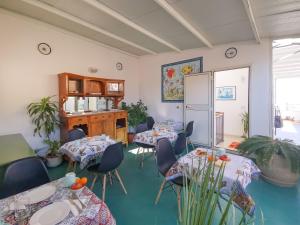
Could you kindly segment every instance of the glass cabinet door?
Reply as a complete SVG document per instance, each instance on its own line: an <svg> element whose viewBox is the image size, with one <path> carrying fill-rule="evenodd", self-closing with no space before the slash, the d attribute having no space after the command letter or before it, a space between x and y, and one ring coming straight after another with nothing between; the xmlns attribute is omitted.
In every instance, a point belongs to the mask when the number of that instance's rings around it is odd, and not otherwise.
<svg viewBox="0 0 300 225"><path fill-rule="evenodd" d="M121 80L120 82L107 82L107 93L110 95L123 95L124 93L124 84Z"/></svg>

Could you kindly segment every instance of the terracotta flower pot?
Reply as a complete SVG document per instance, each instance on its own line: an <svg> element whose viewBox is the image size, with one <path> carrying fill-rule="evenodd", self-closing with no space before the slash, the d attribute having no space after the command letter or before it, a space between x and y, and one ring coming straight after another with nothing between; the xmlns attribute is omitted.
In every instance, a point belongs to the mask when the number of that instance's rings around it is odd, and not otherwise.
<svg viewBox="0 0 300 225"><path fill-rule="evenodd" d="M287 160L283 157L279 155L275 154L274 154L271 160L270 159L269 165L264 167L260 167L260 168L262 172L262 177L267 181L273 184L283 187L290 187L295 186L298 182L300 176L296 173L291 172L289 164Z"/></svg>

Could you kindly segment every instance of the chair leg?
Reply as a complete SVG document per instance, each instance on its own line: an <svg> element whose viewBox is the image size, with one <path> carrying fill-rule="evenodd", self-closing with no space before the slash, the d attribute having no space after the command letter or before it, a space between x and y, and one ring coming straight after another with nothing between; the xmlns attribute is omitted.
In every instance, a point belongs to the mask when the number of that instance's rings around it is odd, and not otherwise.
<svg viewBox="0 0 300 225"><path fill-rule="evenodd" d="M158 203L160 199L161 194L166 183L166 180L165 177L160 187L160 189L157 195L155 202L155 204L159 204Z"/></svg>
<svg viewBox="0 0 300 225"><path fill-rule="evenodd" d="M73 163L71 159L69 159L68 165L66 171L67 174L70 170L70 168L71 168Z"/></svg>
<svg viewBox="0 0 300 225"><path fill-rule="evenodd" d="M188 140L188 141L191 146L192 144L192 150L196 149L195 148L194 144L192 142L189 137Z"/></svg>
<svg viewBox="0 0 300 225"><path fill-rule="evenodd" d="M182 218L181 220L181 193L180 188L182 187L177 186L176 189L177 193L177 197L178 209L179 220L181 223Z"/></svg>
<svg viewBox="0 0 300 225"><path fill-rule="evenodd" d="M98 177L98 174L95 174L95 176L92 182L92 184L90 188L92 190L93 190L95 183Z"/></svg>
<svg viewBox="0 0 300 225"><path fill-rule="evenodd" d="M76 172L76 166L77 164L75 160L73 163L73 172Z"/></svg>
<svg viewBox="0 0 300 225"><path fill-rule="evenodd" d="M121 178L119 174L117 169L116 168L115 173L118 179L125 194L127 194L127 192Z"/></svg>
<svg viewBox="0 0 300 225"><path fill-rule="evenodd" d="M143 168L144 158L145 150L146 149L142 148L142 159L140 163L141 168Z"/></svg>
<svg viewBox="0 0 300 225"><path fill-rule="evenodd" d="M112 175L110 171L108 174L110 182L111 187L113 183L112 180Z"/></svg>
<svg viewBox="0 0 300 225"><path fill-rule="evenodd" d="M138 154L139 154L141 148L139 146L136 154L136 160L138 158Z"/></svg>
<svg viewBox="0 0 300 225"><path fill-rule="evenodd" d="M103 177L102 192L102 199L105 203L105 199L106 185L106 175L105 173Z"/></svg>
<svg viewBox="0 0 300 225"><path fill-rule="evenodd" d="M186 152L189 153L189 151L188 140L186 140Z"/></svg>

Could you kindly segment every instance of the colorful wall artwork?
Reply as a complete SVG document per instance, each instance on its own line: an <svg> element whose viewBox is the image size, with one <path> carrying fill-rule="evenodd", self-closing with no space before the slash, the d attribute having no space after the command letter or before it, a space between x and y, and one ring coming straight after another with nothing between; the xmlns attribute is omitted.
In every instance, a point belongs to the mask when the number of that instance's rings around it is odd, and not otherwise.
<svg viewBox="0 0 300 225"><path fill-rule="evenodd" d="M199 73L203 72L203 57L197 57L199 58L195 58L187 60L177 62L163 65L161 67L162 76L161 89L162 102L183 102L184 98L184 76L187 75L192 74Z"/></svg>

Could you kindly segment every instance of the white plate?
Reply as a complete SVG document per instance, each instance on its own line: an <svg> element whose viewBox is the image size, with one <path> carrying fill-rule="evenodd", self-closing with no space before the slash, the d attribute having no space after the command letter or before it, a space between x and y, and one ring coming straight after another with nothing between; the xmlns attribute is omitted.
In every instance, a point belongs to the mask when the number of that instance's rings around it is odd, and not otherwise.
<svg viewBox="0 0 300 225"><path fill-rule="evenodd" d="M30 225L54 225L61 222L63 220L67 217L70 211L70 209L69 205L65 202L56 202L41 209L35 213L34 213L29 222Z"/></svg>
<svg viewBox="0 0 300 225"><path fill-rule="evenodd" d="M52 185L47 185L37 188L33 189L33 190L28 192L24 195L20 197L20 201L25 203L26 204L32 204L40 202L50 197L55 193L56 189L56 187Z"/></svg>

